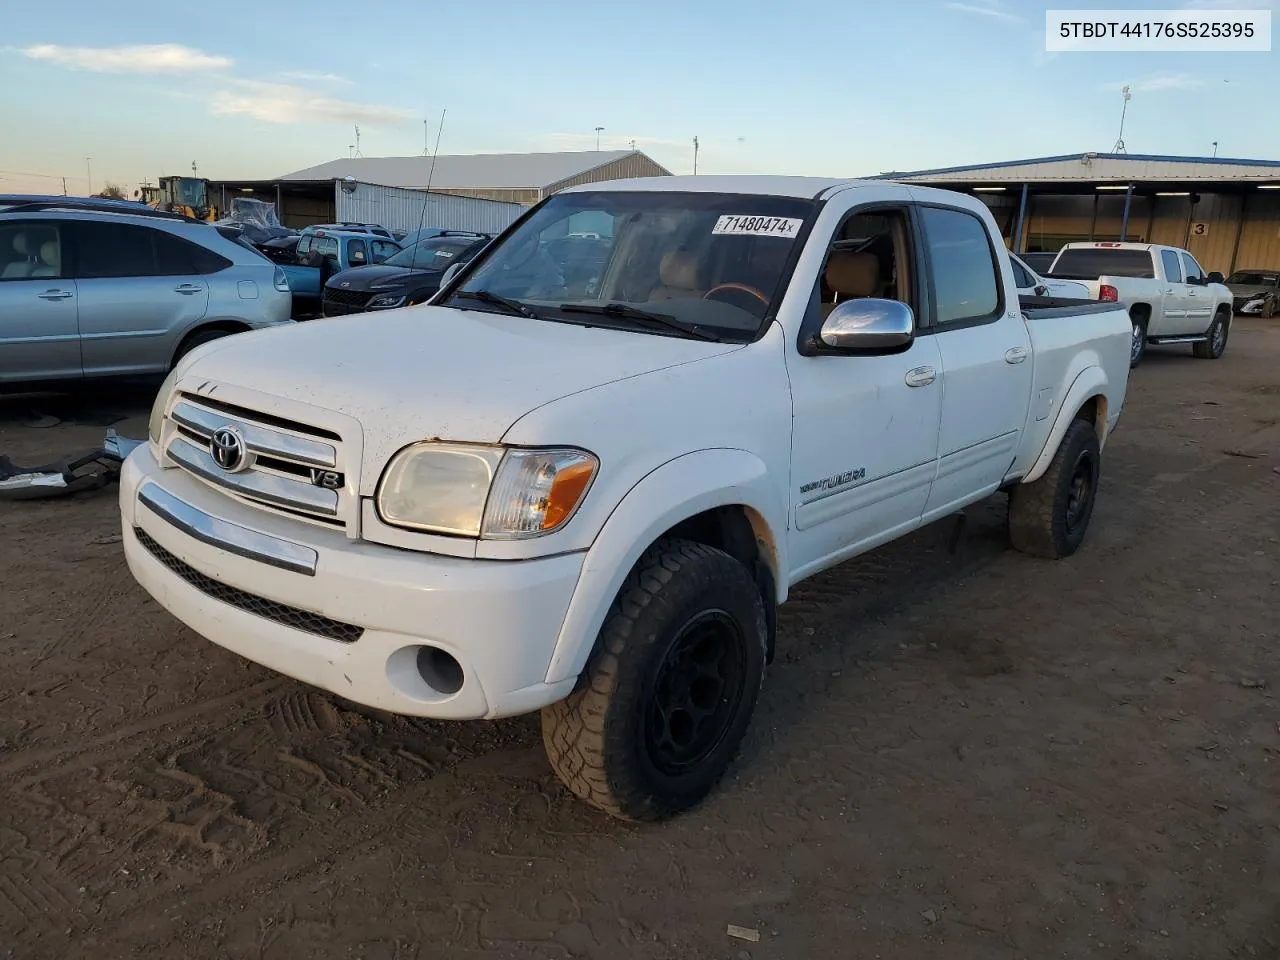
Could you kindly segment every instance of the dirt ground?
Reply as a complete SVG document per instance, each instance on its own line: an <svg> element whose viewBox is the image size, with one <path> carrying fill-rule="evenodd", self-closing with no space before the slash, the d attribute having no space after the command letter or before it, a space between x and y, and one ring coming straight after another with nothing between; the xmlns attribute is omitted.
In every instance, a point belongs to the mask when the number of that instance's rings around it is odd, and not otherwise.
<svg viewBox="0 0 1280 960"><path fill-rule="evenodd" d="M1186 347L1152 351L1134 377L1125 414L1104 459L1101 497L1085 549L1063 563L1035 561L1007 549L1001 496L973 509L954 555L943 523L803 584L782 612L779 650L743 753L721 788L699 809L663 826L624 826L578 803L555 780L543 755L535 716L495 724L415 722L366 710L258 668L185 630L135 587L120 554L114 489L46 503L0 504L0 646L11 659L0 680L0 956L242 958L680 958L1217 958L1280 957L1280 439L1280 323L1239 320L1222 361L1195 361ZM0 453L36 462L100 441L106 420L133 436L145 435L145 395L114 392L68 402L0 400ZM727 935L730 923L758 933L758 942ZM66 418L52 427L39 410Z"/></svg>

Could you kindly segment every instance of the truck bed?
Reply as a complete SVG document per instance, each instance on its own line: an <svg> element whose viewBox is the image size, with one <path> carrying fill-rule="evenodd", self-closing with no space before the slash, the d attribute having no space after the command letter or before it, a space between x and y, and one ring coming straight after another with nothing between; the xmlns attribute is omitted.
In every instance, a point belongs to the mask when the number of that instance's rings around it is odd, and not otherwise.
<svg viewBox="0 0 1280 960"><path fill-rule="evenodd" d="M1077 315L1101 312L1115 309L1115 304L1094 299L1029 296L1019 296L1019 302L1023 313L1029 317L1043 317Z"/></svg>

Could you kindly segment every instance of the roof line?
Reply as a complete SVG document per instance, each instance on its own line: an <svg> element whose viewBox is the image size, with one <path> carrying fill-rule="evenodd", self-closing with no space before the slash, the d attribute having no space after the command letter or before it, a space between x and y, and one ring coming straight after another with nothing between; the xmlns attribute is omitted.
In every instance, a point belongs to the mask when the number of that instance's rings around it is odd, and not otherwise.
<svg viewBox="0 0 1280 960"><path fill-rule="evenodd" d="M897 179L946 173L959 173L1073 160L1078 160L1087 155L1095 159L1111 159L1139 161L1198 163L1225 165L1240 165L1270 167L1280 167L1280 160L1259 160L1217 157L1192 157L1167 155L1128 154L1091 152L1069 154L1009 161L965 165L910 171L893 171L882 173L866 179Z"/></svg>
<svg viewBox="0 0 1280 960"><path fill-rule="evenodd" d="M671 172L639 150L634 149L625 152L623 156L617 156L586 169L563 178L550 184L536 188L543 192L552 191L562 183L581 177L600 169L613 163L617 163L635 156L642 156L655 166L664 171L670 176ZM498 188L467 188L471 189L500 189Z"/></svg>

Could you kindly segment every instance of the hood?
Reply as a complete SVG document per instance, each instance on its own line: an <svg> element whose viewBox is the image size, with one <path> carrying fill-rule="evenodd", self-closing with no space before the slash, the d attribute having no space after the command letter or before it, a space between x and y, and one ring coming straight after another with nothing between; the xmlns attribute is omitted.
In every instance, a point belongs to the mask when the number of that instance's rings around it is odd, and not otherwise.
<svg viewBox="0 0 1280 960"><path fill-rule="evenodd" d="M439 277L443 271L438 272L379 264L354 267L337 273L327 281L326 286L338 289L348 289L366 292L374 284L400 279L406 282L419 277Z"/></svg>
<svg viewBox="0 0 1280 960"><path fill-rule="evenodd" d="M1255 285L1232 283L1226 285L1231 292L1236 297L1254 297L1261 296L1269 292L1276 292L1276 288L1263 285Z"/></svg>
<svg viewBox="0 0 1280 960"><path fill-rule="evenodd" d="M203 347L184 370L183 387L256 409L273 396L290 401L274 414L305 422L358 424L363 437L361 492L371 492L387 460L407 443L434 438L468 442L498 443L514 422L544 404L594 387L741 349L741 345L698 341L650 333L606 329L441 307L413 307L379 313L291 324L221 339ZM317 421L297 412L308 408L328 414ZM345 439L351 427L339 430Z"/></svg>

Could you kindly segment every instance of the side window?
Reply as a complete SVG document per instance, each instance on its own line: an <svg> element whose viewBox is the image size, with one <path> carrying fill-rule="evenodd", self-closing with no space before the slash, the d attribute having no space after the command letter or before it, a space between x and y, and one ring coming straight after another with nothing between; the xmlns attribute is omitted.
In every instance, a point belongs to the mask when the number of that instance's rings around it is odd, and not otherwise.
<svg viewBox="0 0 1280 960"><path fill-rule="evenodd" d="M356 238L348 241L347 247L348 259L348 263L352 266L364 265L368 263L368 253L365 240Z"/></svg>
<svg viewBox="0 0 1280 960"><path fill-rule="evenodd" d="M1034 279L1020 263L1016 260L1011 258L1010 262L1013 273L1015 277L1015 284L1017 288L1022 289L1032 288L1035 284Z"/></svg>
<svg viewBox="0 0 1280 960"><path fill-rule="evenodd" d="M881 209L855 213L846 220L833 239L819 284L819 296L823 319L841 302L862 297L896 299L915 307L911 274L910 233L906 213L897 209Z"/></svg>
<svg viewBox="0 0 1280 960"><path fill-rule="evenodd" d="M1186 271L1187 282L1198 282L1203 280L1203 271L1191 255L1187 253L1181 253L1180 255Z"/></svg>
<svg viewBox="0 0 1280 960"><path fill-rule="evenodd" d="M311 234L305 234L300 238L296 248L296 254L299 258L309 253L311 250L313 239Z"/></svg>
<svg viewBox="0 0 1280 960"><path fill-rule="evenodd" d="M1173 250L1161 250L1161 261L1167 282L1182 282L1182 272L1177 255Z"/></svg>
<svg viewBox="0 0 1280 960"><path fill-rule="evenodd" d="M16 280L59 278L63 276L63 232L55 221L20 221L0 224L0 282Z"/></svg>
<svg viewBox="0 0 1280 960"><path fill-rule="evenodd" d="M992 317L1000 308L1000 285L991 243L984 223L977 216L957 210L922 206L921 211L933 277L936 302L936 324L945 325Z"/></svg>
<svg viewBox="0 0 1280 960"><path fill-rule="evenodd" d="M77 224L78 239L76 275L81 278L94 279L155 276L158 272L152 229L126 224L82 221Z"/></svg>
<svg viewBox="0 0 1280 960"><path fill-rule="evenodd" d="M339 256L339 248L337 239L332 237L319 237L314 239L313 244L313 251L321 256L332 259L336 261Z"/></svg>
<svg viewBox="0 0 1280 960"><path fill-rule="evenodd" d="M218 272L232 265L232 261L200 245L161 230L155 230L153 234L159 275L165 276L184 275L206 275ZM242 237L241 245L258 252L247 239Z"/></svg>
<svg viewBox="0 0 1280 960"><path fill-rule="evenodd" d="M400 248L394 244L383 241L374 240L372 244L372 263L382 263L399 251Z"/></svg>

